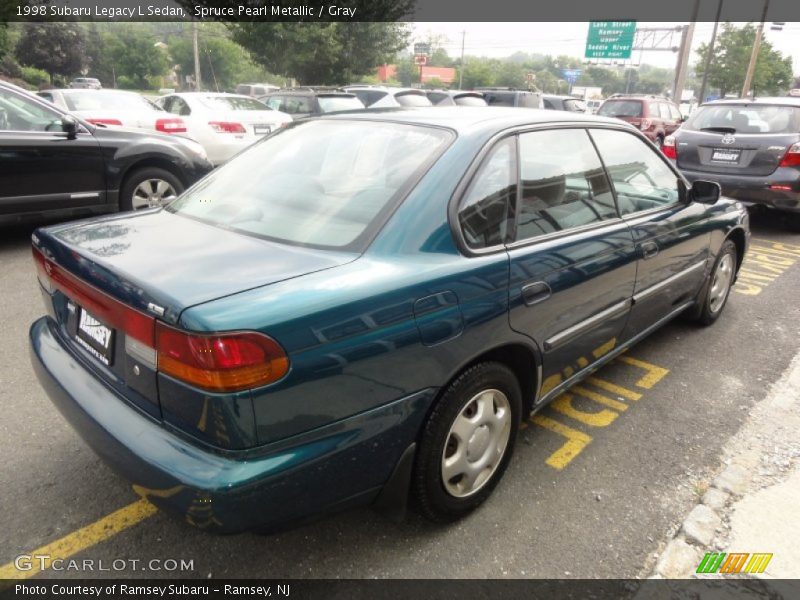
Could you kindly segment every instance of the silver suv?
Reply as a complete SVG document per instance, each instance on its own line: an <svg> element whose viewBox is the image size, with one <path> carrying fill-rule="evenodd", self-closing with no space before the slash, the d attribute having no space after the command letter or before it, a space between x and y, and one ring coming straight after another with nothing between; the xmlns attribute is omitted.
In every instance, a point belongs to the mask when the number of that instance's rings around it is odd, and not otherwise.
<svg viewBox="0 0 800 600"><path fill-rule="evenodd" d="M101 89L102 87L101 83L98 79L94 78L83 77L79 77L74 79L70 82L69 87L75 89Z"/></svg>

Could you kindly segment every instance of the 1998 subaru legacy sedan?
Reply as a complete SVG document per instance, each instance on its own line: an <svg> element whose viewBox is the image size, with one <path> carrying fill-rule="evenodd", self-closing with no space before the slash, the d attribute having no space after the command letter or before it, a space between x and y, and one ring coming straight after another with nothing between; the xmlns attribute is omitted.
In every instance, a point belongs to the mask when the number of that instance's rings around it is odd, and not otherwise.
<svg viewBox="0 0 800 600"><path fill-rule="evenodd" d="M334 115L297 123L273 134L199 182L167 207L41 228L33 234L33 251L47 312L29 331L33 365L53 402L95 451L156 505L179 512L190 524L216 531L271 530L349 506L373 503L398 516L409 498L428 518L448 522L469 513L488 497L509 464L520 420L681 312L709 325L722 311L748 243L748 213L736 202L719 198L719 185L697 180L691 186L639 132L616 120L548 111L464 107L375 111Z"/></svg>

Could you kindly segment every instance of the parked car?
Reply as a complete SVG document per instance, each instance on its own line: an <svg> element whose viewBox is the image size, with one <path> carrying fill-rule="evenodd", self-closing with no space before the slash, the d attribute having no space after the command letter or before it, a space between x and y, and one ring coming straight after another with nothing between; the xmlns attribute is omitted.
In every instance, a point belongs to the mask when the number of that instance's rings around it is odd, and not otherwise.
<svg viewBox="0 0 800 600"><path fill-rule="evenodd" d="M488 106L488 105L482 94L478 92L459 90L427 90L426 94L431 103L436 106Z"/></svg>
<svg viewBox="0 0 800 600"><path fill-rule="evenodd" d="M722 313L748 241L747 211L738 203L719 198L719 185L697 180L692 186L640 133L619 121L553 111L446 107L410 110L341 113L298 122L248 149L161 210L37 229L32 245L48 315L33 323L30 334L34 369L51 400L99 455L140 488L152 502L207 530L226 532L283 526L311 516L370 502L401 514L410 492L419 510L431 519L450 522L471 512L490 495L510 461L520 422L679 313L712 324Z"/></svg>
<svg viewBox="0 0 800 600"><path fill-rule="evenodd" d="M788 95L791 97L800 97L800 88L792 88L794 89L790 89Z"/></svg>
<svg viewBox="0 0 800 600"><path fill-rule="evenodd" d="M533 108L544 108L544 104L542 98L542 93L524 90L518 90L511 88L478 88L475 90L482 93L488 105L493 106L507 106Z"/></svg>
<svg viewBox="0 0 800 600"><path fill-rule="evenodd" d="M291 88L274 91L258 99L272 109L281 111L290 115L295 119L332 112L364 109L364 104L357 96L337 88L322 88L305 87L301 88Z"/></svg>
<svg viewBox="0 0 800 600"><path fill-rule="evenodd" d="M587 108L587 112L591 114L596 114L603 101L604 100L598 99L587 99L585 101Z"/></svg>
<svg viewBox="0 0 800 600"><path fill-rule="evenodd" d="M372 108L399 107L420 107L431 106L432 104L423 90L411 88L407 88L364 85L353 85L342 88L347 92L354 94L361 100L365 107Z"/></svg>
<svg viewBox="0 0 800 600"><path fill-rule="evenodd" d="M800 230L800 99L786 97L766 98L722 100L707 103L696 109L680 129L666 139L663 150L689 180L710 179L719 183L726 195L736 198L747 204L767 207L786 211L790 228Z"/></svg>
<svg viewBox="0 0 800 600"><path fill-rule="evenodd" d="M263 83L248 83L246 84L240 84L236 86L235 93L242 95L256 97L262 96L276 90L280 89L280 86Z"/></svg>
<svg viewBox="0 0 800 600"><path fill-rule="evenodd" d="M652 95L629 95L615 94L605 100L598 110L597 115L621 119L639 128L646 137L660 148L663 144L665 138L679 128L683 120L679 107L672 101L664 97Z"/></svg>
<svg viewBox="0 0 800 600"><path fill-rule="evenodd" d="M37 92L37 95L51 102L60 108L92 124L138 128L173 134L186 134L186 123L180 118L169 114L136 92L113 90L71 89L51 89Z"/></svg>
<svg viewBox="0 0 800 600"><path fill-rule="evenodd" d="M32 218L85 216L105 212L157 206L170 201L212 168L201 146L190 140L166 135L105 127L84 122L14 85L0 81L0 222L7 223Z"/></svg>
<svg viewBox="0 0 800 600"><path fill-rule="evenodd" d="M70 88L79 89L102 89L102 84L98 79L94 78L83 77L79 77L72 80L69 85Z"/></svg>
<svg viewBox="0 0 800 600"><path fill-rule="evenodd" d="M542 96L543 105L545 109L566 111L571 112L584 113L588 112L586 104L580 99L570 96L551 95L547 94Z"/></svg>
<svg viewBox="0 0 800 600"><path fill-rule="evenodd" d="M213 165L219 165L259 139L292 121L292 116L270 108L255 98L235 94L204 92L189 92L168 95L157 99L154 103L168 112L180 118L185 122L187 135L201 144L205 149Z"/></svg>

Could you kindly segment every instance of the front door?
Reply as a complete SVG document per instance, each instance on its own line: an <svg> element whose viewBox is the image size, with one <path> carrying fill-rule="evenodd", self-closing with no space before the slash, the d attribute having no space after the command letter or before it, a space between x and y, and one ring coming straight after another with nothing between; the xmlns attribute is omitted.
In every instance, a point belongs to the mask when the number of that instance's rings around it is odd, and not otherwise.
<svg viewBox="0 0 800 600"><path fill-rule="evenodd" d="M632 231L638 254L638 270L631 314L624 338L634 337L691 302L702 284L709 255L710 232L703 226L708 214L705 205L684 202L680 189L679 176L657 150L634 134L617 130L592 129L591 134L597 146L615 190L620 212Z"/></svg>

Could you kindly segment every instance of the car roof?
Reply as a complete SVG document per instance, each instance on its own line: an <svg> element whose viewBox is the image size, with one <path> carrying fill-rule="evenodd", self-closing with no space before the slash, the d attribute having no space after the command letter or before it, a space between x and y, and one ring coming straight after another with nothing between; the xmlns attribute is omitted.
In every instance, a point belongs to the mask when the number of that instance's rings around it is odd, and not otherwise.
<svg viewBox="0 0 800 600"><path fill-rule="evenodd" d="M583 114L530 108L502 107L477 107L460 106L450 107L396 108L370 109L348 113L331 114L320 117L324 119L371 120L444 127L460 132L476 129L494 129L499 130L528 125L556 123L575 124L602 124L626 127L631 127L618 119Z"/></svg>
<svg viewBox="0 0 800 600"><path fill-rule="evenodd" d="M82 93L100 94L119 93L138 95L141 96L138 92L128 90L112 89L106 88L102 89L74 88L52 88L48 89L39 90L39 92L58 92L67 94Z"/></svg>
<svg viewBox="0 0 800 600"><path fill-rule="evenodd" d="M574 100L576 100L583 101L579 98L577 98L572 96L566 95L545 94L541 97L551 99Z"/></svg>
<svg viewBox="0 0 800 600"><path fill-rule="evenodd" d="M745 98L727 99L720 99L704 103L703 106L729 104L735 105L750 104L778 105L793 106L800 107L800 98L787 96L780 97L758 97L754 99Z"/></svg>

